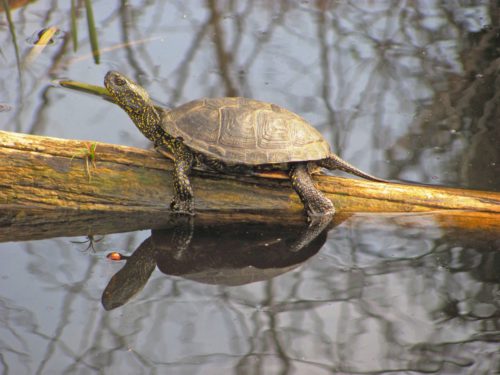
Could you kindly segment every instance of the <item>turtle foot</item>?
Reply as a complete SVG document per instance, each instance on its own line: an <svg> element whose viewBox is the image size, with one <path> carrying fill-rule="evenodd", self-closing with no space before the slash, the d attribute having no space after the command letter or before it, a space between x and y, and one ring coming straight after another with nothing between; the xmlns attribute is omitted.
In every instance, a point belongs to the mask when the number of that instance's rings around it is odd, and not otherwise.
<svg viewBox="0 0 500 375"><path fill-rule="evenodd" d="M308 205L306 208L306 214L309 222L320 219L324 217L333 217L336 211L334 205L328 199L323 202L319 202L325 204Z"/></svg>

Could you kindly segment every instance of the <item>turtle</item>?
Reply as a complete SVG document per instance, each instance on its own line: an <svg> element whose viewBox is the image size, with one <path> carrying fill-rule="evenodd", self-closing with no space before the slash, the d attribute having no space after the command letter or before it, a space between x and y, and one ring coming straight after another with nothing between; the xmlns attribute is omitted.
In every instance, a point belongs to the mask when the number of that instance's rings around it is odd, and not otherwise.
<svg viewBox="0 0 500 375"><path fill-rule="evenodd" d="M164 148L174 157L174 196L170 205L173 211L193 214L193 193L189 178L193 166L199 166L225 173L248 170L252 171L287 170L292 186L304 205L307 216L311 218L328 215L333 216L335 209L333 204L314 184L311 173L319 168L338 169L372 181L381 182L389 182L368 174L358 169L331 152L329 145L319 131L298 115L275 104L242 97L201 98L187 103L173 109L169 109L155 105L146 90L131 79L116 71L108 71L104 79L104 84L114 102L126 112L144 136L154 143L155 148Z"/></svg>

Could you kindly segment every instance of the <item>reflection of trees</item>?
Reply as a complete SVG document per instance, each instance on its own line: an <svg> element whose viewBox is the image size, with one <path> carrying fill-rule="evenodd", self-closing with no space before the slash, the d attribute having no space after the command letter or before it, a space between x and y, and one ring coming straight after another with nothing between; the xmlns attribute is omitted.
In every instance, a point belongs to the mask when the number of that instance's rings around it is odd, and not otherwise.
<svg viewBox="0 0 500 375"><path fill-rule="evenodd" d="M29 370L50 371L56 363L67 363L66 372L114 368L123 362L127 367L173 366L179 371L187 371L194 366L237 368L242 373L261 373L272 368L279 372L342 371L346 372L389 371L435 371L448 368L451 374L462 367L472 372L483 369L497 350L499 306L497 302L498 284L498 257L493 246L495 233L434 233L426 228L399 225L383 219L370 225L359 219L331 232L329 244L301 269L265 282L236 287L209 286L179 278L163 276L157 270L139 298L114 313L105 313L100 306L98 295L111 274L119 269L100 266L97 257L82 257L83 243L68 255L66 246L71 242L49 241L56 249L49 251L33 248L29 269L37 276L35 288L44 290L43 298L53 302L43 302L31 314L26 307L5 299L0 302L1 340L2 352L8 364L14 359L33 358L32 345L43 348L41 362L27 364ZM131 248L135 248L131 235L125 237Z"/></svg>
<svg viewBox="0 0 500 375"><path fill-rule="evenodd" d="M500 101L498 79L500 68L499 62L500 54L498 50L499 40L498 36L500 13L498 3L490 2L487 15L490 23L481 28L476 25L470 25L475 21L466 19L456 8L444 9L445 14L455 23L456 33L461 42L461 50L455 51L458 55L455 63L461 67L447 72L445 82L430 81L435 93L428 106L423 107L411 126L411 133L401 137L398 143L403 148L414 148L412 161L401 161L398 170L402 171L424 165L438 166L436 160L442 160L443 170L439 175L439 183L450 184L460 181L465 186L487 189L496 189L500 186L499 149L500 136L498 124ZM390 152L391 159L396 155L397 147ZM431 182L431 175L426 179ZM417 137L421 140L412 141ZM429 173L437 175L435 171Z"/></svg>

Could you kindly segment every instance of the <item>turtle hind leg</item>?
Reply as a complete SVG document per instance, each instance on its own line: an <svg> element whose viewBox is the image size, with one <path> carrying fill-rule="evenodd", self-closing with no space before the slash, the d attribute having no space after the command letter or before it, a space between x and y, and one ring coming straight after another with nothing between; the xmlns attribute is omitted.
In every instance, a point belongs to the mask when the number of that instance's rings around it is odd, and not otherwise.
<svg viewBox="0 0 500 375"><path fill-rule="evenodd" d="M309 173L307 163L296 163L291 166L289 173L293 189L296 191L305 207L308 217L312 218L316 216L332 215L335 213L335 209L331 201L322 194L316 187Z"/></svg>
<svg viewBox="0 0 500 375"><path fill-rule="evenodd" d="M387 183L389 181L376 177L364 172L353 166L338 156L334 154L330 154L329 157L315 162L320 166L327 169L332 170L338 169L343 171L363 178L369 180L379 182L383 182Z"/></svg>

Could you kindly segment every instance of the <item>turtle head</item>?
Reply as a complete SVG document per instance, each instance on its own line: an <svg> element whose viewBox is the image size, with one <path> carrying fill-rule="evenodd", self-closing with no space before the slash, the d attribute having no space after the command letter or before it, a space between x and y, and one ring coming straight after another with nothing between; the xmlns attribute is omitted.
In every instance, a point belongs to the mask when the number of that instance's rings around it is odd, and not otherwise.
<svg viewBox="0 0 500 375"><path fill-rule="evenodd" d="M141 132L150 140L155 141L161 136L160 117L158 112L145 89L127 77L120 73L115 71L110 71L105 75L104 84L114 102L120 106L130 117Z"/></svg>

